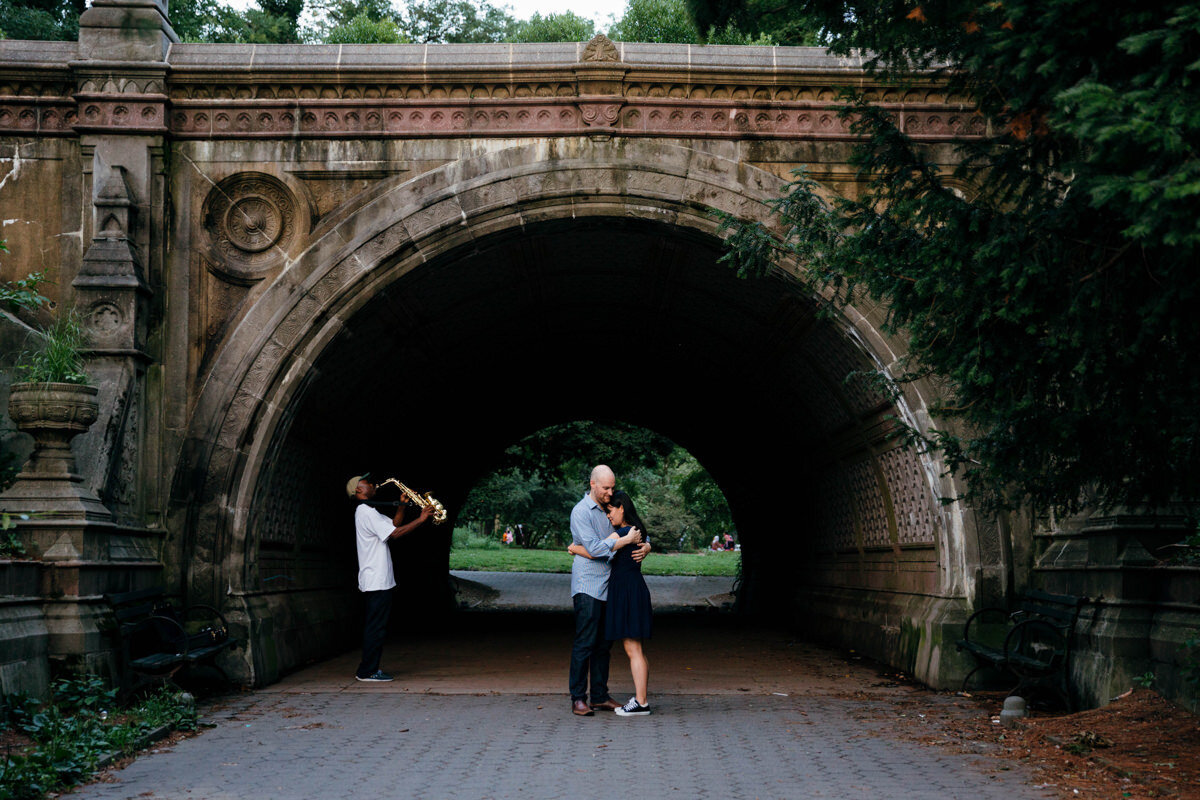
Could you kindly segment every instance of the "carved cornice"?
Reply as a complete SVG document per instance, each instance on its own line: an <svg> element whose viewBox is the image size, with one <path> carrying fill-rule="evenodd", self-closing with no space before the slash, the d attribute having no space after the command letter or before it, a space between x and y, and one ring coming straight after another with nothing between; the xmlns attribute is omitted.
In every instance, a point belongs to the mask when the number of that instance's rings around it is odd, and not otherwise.
<svg viewBox="0 0 1200 800"><path fill-rule="evenodd" d="M0 62L0 133L27 135L70 135L77 132L131 132L183 139L383 137L408 138L589 135L598 132L627 136L802 140L852 137L848 124L837 116L842 91L852 85L895 114L905 132L922 141L943 141L954 137L987 135L986 122L965 98L948 95L943 87L928 79L904 91L870 83L854 64L785 48L746 48L746 56L722 60L708 53L700 67L647 62L649 52L603 39L573 48L573 62L481 65L482 57L461 67L381 63L378 68L321 62L302 72L307 52L279 53L272 63L240 65L215 59L226 52L190 50L179 66L158 65L123 72L112 65L76 61L61 71L44 67L32 79Z"/></svg>

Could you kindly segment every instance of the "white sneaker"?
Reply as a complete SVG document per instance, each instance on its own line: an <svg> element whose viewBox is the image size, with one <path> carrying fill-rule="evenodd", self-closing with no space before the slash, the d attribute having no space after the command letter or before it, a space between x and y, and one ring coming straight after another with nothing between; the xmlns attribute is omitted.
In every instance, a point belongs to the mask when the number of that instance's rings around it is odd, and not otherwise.
<svg viewBox="0 0 1200 800"><path fill-rule="evenodd" d="M634 716L649 715L652 709L647 705L643 706L633 697L625 705L614 710L617 715L624 716Z"/></svg>

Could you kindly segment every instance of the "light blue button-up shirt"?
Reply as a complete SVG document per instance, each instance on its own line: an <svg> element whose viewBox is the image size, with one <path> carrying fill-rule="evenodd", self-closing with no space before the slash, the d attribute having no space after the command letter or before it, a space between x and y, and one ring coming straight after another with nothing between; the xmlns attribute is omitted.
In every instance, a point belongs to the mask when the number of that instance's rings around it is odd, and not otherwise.
<svg viewBox="0 0 1200 800"><path fill-rule="evenodd" d="M613 540L608 539L613 529L604 511L588 492L576 505L571 512L570 524L573 542L582 546L592 555L592 559L577 555L573 558L571 587L572 597L582 592L602 601L606 601L610 569L609 561L613 552Z"/></svg>

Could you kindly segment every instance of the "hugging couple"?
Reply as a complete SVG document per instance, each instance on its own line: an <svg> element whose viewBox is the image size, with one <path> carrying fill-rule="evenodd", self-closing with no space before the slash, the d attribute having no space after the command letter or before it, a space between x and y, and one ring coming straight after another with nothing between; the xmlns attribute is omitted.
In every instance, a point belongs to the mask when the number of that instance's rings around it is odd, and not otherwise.
<svg viewBox="0 0 1200 800"><path fill-rule="evenodd" d="M615 475L609 467L600 464L591 471L588 491L571 512L572 543L567 550L575 556L572 566L572 590L575 621L575 633L570 666L570 690L574 715L592 716L595 710L612 710L620 716L643 716L651 713L647 697L648 665L641 642L651 636L651 598L639 564L650 550L645 528L630 499L624 492L615 492ZM622 640L631 668L636 695L622 706L609 697L608 684L611 645L614 640Z"/></svg>

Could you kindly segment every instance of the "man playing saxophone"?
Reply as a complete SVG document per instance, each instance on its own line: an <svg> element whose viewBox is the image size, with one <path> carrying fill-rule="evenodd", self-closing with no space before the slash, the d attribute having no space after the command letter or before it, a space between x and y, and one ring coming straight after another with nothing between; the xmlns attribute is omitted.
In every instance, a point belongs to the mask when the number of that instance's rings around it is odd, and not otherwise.
<svg viewBox="0 0 1200 800"><path fill-rule="evenodd" d="M357 551L359 568L358 584L365 600L365 618L361 661L356 671L356 679L365 682L386 682L394 679L379 668L391 606L391 590L396 586L388 541L411 533L427 521L435 512L432 502L423 506L415 519L407 523L403 522L405 507L403 503L398 504L394 515L390 518L369 504L378 487L363 474L350 479L346 484L347 495L356 501L355 518Z"/></svg>

